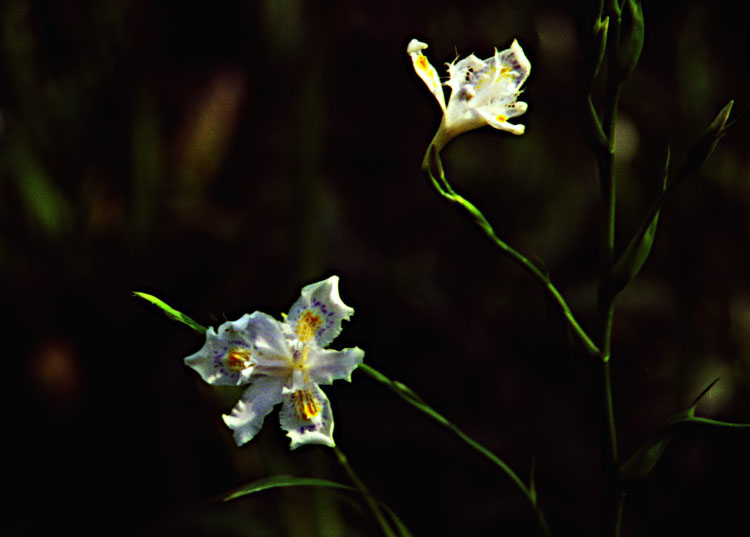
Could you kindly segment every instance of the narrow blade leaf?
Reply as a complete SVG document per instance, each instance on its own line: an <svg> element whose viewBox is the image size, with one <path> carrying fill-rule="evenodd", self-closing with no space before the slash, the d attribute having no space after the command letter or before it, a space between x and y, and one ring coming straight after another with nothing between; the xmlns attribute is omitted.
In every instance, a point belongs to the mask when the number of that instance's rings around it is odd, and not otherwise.
<svg viewBox="0 0 750 537"><path fill-rule="evenodd" d="M694 416L696 405L707 392L718 382L718 378L705 387L688 409L677 414L668 420L644 442L641 446L621 467L621 477L626 486L632 486L644 480L651 472L666 450L669 444L676 434L691 429L730 429L750 431L750 423L741 423L727 422Z"/></svg>
<svg viewBox="0 0 750 537"><path fill-rule="evenodd" d="M135 292L132 294L147 301L161 309L167 316L186 325L198 333L204 334L207 329L188 316L170 306L161 300L149 294L140 292Z"/></svg>
<svg viewBox="0 0 750 537"><path fill-rule="evenodd" d="M336 489L363 495L363 492L353 487L325 479L284 476L279 475L261 479L247 484L237 489L225 497L223 501L228 501L251 494L271 489L290 487L312 487ZM399 537L413 537L411 533L403 522L393 510L381 501L372 497L388 514L397 530Z"/></svg>
<svg viewBox="0 0 750 537"><path fill-rule="evenodd" d="M275 488L294 487L317 487L341 489L349 491L358 492L355 488L335 482L323 479L315 478L307 478L288 476L272 476L270 477L261 479L242 486L224 498L224 501L232 500L247 495Z"/></svg>
<svg viewBox="0 0 750 537"><path fill-rule="evenodd" d="M638 231L614 266L610 278L610 288L613 294L620 292L631 281L637 276L651 252L657 229L660 210L656 210L649 221L644 221ZM662 193L666 191L669 172L670 152L668 147L662 185Z"/></svg>

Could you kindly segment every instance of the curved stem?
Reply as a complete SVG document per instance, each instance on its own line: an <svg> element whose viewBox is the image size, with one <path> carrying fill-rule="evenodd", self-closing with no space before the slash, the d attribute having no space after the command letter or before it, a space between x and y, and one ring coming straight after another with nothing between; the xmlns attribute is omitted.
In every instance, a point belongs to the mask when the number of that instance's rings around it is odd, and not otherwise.
<svg viewBox="0 0 750 537"><path fill-rule="evenodd" d="M356 488L361 492L371 511L383 533L387 537L397 537L391 528L386 519L386 518L372 494L350 465L347 458L340 448L334 447L333 449L338 462L343 468Z"/></svg>
<svg viewBox="0 0 750 537"><path fill-rule="evenodd" d="M579 323L561 293L554 285L546 274L524 256L497 236L488 220L478 208L453 190L446 178L439 155L435 147L431 145L428 150L423 163L423 167L428 174L435 189L444 198L458 205L472 216L475 223L491 241L513 260L542 284L545 290L559 307L563 316L573 333L591 356L601 358L602 354L600 349L593 341Z"/></svg>
<svg viewBox="0 0 750 537"><path fill-rule="evenodd" d="M536 514L540 533L546 537L551 535L550 531L543 513L539 505L534 486L527 487L521 479L509 465L488 449L470 437L454 424L427 404L423 399L407 386L397 381L392 380L375 369L365 364L360 364L359 369L375 380L386 385L402 399L427 415L448 429L470 447L481 454L502 470L511 480L530 503Z"/></svg>

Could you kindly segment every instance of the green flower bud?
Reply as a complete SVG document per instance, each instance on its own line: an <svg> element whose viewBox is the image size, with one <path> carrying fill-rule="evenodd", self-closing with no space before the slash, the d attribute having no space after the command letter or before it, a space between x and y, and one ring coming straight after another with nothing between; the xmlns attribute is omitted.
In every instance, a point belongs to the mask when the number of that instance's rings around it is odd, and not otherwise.
<svg viewBox="0 0 750 537"><path fill-rule="evenodd" d="M613 76L618 80L623 81L629 77L636 65L640 57L642 50L644 38L644 23L642 7L640 0L626 0L623 6L621 27L620 32L620 37L615 56Z"/></svg>
<svg viewBox="0 0 750 537"><path fill-rule="evenodd" d="M709 126L701 138L693 145L688 154L686 161L683 166L678 175L678 179L683 179L688 176L697 171L703 162L709 157L716 147L721 138L726 134L728 119L735 101L731 100L719 113Z"/></svg>

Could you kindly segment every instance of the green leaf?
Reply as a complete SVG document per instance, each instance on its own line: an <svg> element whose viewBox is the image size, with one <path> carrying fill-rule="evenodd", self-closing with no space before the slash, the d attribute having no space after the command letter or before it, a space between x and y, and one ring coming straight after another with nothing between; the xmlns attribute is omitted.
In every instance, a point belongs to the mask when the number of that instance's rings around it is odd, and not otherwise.
<svg viewBox="0 0 750 537"><path fill-rule="evenodd" d="M659 209L650 214L642 223L638 231L634 236L623 253L615 264L610 275L608 287L613 295L620 292L631 281L637 276L651 252L656 233L660 211ZM662 193L666 192L669 173L670 155L670 150L668 147L662 184Z"/></svg>
<svg viewBox="0 0 750 537"><path fill-rule="evenodd" d="M161 309L167 316L188 326L195 331L201 334L206 333L206 328L201 325L188 316L173 308L161 300L149 294L140 292L133 292L134 295L147 301Z"/></svg>
<svg viewBox="0 0 750 537"><path fill-rule="evenodd" d="M651 472L666 450L673 437L673 433L668 433L665 424L664 429L661 429L652 435L621 467L620 474L626 488L631 487L643 481Z"/></svg>
<svg viewBox="0 0 750 537"><path fill-rule="evenodd" d="M333 488L356 492L359 492L355 488L335 482L323 479L315 478L305 478L289 476L272 476L270 477L261 479L242 486L224 498L224 501L232 500L247 495L270 489L289 487L314 487Z"/></svg>
<svg viewBox="0 0 750 537"><path fill-rule="evenodd" d="M313 487L337 489L356 493L364 496L365 494L353 487L345 485L329 480L317 478L307 478L288 476L271 476L247 484L237 489L224 498L224 502L248 495L270 489L290 487ZM388 514L397 530L399 537L413 537L411 533L394 511L381 501L373 498Z"/></svg>
<svg viewBox="0 0 750 537"><path fill-rule="evenodd" d="M581 114L584 139L589 145L592 151L596 154L604 153L608 155L612 150L610 141L604 131L592 98L590 91L587 96L586 101L583 105L582 116Z"/></svg>
<svg viewBox="0 0 750 537"><path fill-rule="evenodd" d="M741 423L727 422L694 416L696 405L705 394L720 380L716 379L707 386L687 409L677 414L668 420L644 442L642 446L621 466L620 475L625 487L630 488L644 480L651 472L666 450L669 444L676 434L692 429L744 429L750 431L750 423Z"/></svg>
<svg viewBox="0 0 750 537"><path fill-rule="evenodd" d="M697 405L700 401L716 384L721 379L717 377L717 378L707 385L694 400L690 407L685 411L689 417L694 417L695 410Z"/></svg>
<svg viewBox="0 0 750 537"><path fill-rule="evenodd" d="M605 55L608 38L608 31L610 18L608 16L603 19L597 18L593 29L592 60L593 67L592 74L590 78L593 85L593 81L598 75Z"/></svg>
<svg viewBox="0 0 750 537"><path fill-rule="evenodd" d="M401 519L397 516L395 512L382 502L379 501L380 504L385 510L391 518L394 525L400 537L413 537L412 533L408 529Z"/></svg>

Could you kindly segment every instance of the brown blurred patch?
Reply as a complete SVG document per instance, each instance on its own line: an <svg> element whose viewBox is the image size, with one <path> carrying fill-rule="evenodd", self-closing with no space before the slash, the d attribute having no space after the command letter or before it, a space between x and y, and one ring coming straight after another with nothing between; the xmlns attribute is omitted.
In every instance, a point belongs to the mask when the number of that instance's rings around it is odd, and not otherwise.
<svg viewBox="0 0 750 537"><path fill-rule="evenodd" d="M238 70L227 69L215 74L212 79L196 98L193 113L188 114L188 118L176 142L175 156L181 171L181 192L202 192L203 187L212 181L228 148L244 98L247 84L245 74Z"/></svg>
<svg viewBox="0 0 750 537"><path fill-rule="evenodd" d="M65 340L55 338L43 342L30 353L30 368L31 384L41 397L53 406L64 410L73 408L81 402L82 396L82 379L79 354L71 343Z"/></svg>

